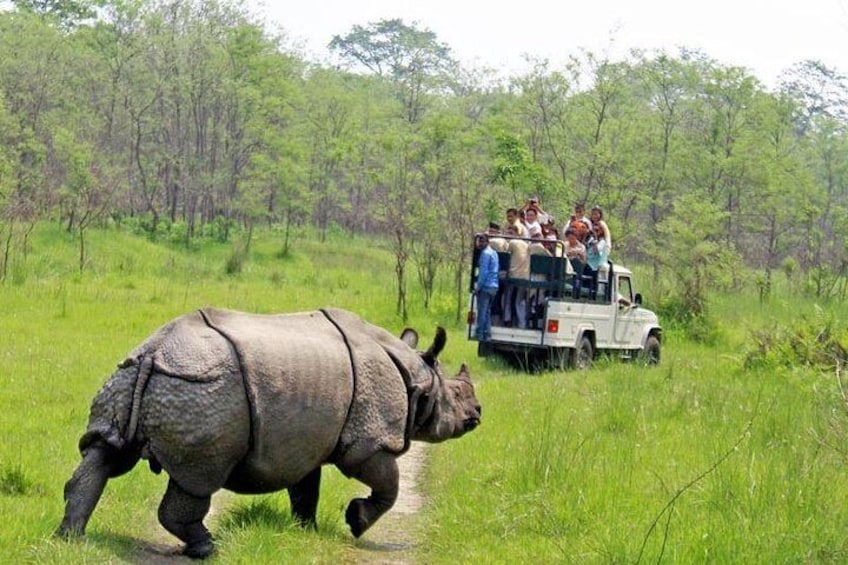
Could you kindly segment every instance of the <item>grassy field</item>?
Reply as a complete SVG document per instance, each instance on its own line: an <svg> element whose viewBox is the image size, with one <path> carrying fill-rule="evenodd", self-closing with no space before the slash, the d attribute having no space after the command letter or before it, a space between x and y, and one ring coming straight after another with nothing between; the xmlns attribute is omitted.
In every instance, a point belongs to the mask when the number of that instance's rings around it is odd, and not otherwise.
<svg viewBox="0 0 848 565"><path fill-rule="evenodd" d="M834 370L790 365L743 369L751 334L762 328L796 324L802 311L813 327L820 317L846 319L845 306L775 299L763 306L752 296L726 296L711 305L720 329L716 343L707 348L684 340L681 332L667 331L661 366L649 369L601 359L590 372L526 375L496 361L480 361L455 320L449 290L437 295L431 312L420 311L411 285L414 304L410 322L427 340L436 323L447 326L450 338L442 360L451 371L468 360L484 410L484 424L468 437L431 448L423 490L427 497L417 551L419 563L512 563L516 561L593 563L648 562L838 563L848 561L848 477L845 472L847 413ZM191 309L209 305L263 312L294 311L326 306L346 307L397 333L403 324L394 316L393 260L373 242L334 236L325 244L305 237L295 242L295 253L281 258L276 234L262 231L240 275L226 275L232 245L207 243L187 251L112 230L91 233L90 262L82 276L77 272L75 244L58 227L45 225L36 230L26 262L18 259L11 276L0 288L0 510L0 554L7 563L71 563L137 562L144 544L175 545L156 523L156 510L167 481L139 464L130 474L110 482L81 543L66 543L50 537L62 517L62 487L80 459L75 445L86 424L90 400L123 356L164 322ZM347 500L363 488L328 468L322 490L318 532L303 531L290 522L286 495L238 498L210 522L219 545L216 563L344 562L355 544L342 518Z"/></svg>

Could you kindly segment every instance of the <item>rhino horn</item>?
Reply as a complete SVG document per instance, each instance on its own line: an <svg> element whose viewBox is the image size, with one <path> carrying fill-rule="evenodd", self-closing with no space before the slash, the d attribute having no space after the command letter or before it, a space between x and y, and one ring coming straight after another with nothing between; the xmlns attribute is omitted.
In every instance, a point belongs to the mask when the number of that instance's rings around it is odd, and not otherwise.
<svg viewBox="0 0 848 565"><path fill-rule="evenodd" d="M435 362L438 356L444 348L446 343L447 338L445 330L441 327L437 327L436 333L433 344L430 347L422 356L423 360L431 367L435 366Z"/></svg>

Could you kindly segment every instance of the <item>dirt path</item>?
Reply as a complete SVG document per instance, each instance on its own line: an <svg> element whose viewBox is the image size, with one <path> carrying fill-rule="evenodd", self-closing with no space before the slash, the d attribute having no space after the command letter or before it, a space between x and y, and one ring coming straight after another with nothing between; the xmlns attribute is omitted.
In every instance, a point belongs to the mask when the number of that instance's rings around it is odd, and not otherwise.
<svg viewBox="0 0 848 565"><path fill-rule="evenodd" d="M398 459L400 475L399 495L394 507L358 540L354 541L346 563L357 563L373 565L406 565L414 563L414 553L418 539L416 535L418 512L423 505L424 499L419 490L420 477L426 457L427 443L413 442L408 452ZM148 530L155 533L151 542L138 540L139 550L135 563L151 565L197 564L195 560L179 555L181 545L158 525L154 516ZM213 524L215 519L235 496L227 491L220 491L213 496L212 505L205 523ZM362 495L367 495L367 488Z"/></svg>

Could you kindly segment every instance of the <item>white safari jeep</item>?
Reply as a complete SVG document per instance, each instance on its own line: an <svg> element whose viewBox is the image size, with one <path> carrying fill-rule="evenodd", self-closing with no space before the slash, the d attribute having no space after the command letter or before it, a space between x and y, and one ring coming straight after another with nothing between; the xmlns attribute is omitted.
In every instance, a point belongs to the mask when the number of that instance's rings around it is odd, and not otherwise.
<svg viewBox="0 0 848 565"><path fill-rule="evenodd" d="M611 262L602 269L595 289L589 277L581 277L578 288L575 284L575 274L568 259L555 256L539 242L519 238L493 237L489 243L499 254L500 287L491 309L491 340L478 343L478 356L504 355L517 361L524 367L548 366L557 369L575 368L587 369L599 352L613 353L622 359L638 359L648 364L658 364L660 360L662 331L655 313L643 307L641 294L635 292L631 270ZM476 340L477 301L473 291L476 280L479 252L475 247L472 261L470 309L468 315L468 339Z"/></svg>

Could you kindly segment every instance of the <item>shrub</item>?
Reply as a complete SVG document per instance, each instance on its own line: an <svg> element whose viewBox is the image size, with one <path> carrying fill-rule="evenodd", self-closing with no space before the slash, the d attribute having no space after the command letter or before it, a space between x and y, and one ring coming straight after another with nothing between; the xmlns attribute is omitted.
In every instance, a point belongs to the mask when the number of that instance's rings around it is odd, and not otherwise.
<svg viewBox="0 0 848 565"><path fill-rule="evenodd" d="M26 495L33 491L35 486L33 481L27 477L20 464L15 465L5 464L0 468L0 494L16 496Z"/></svg>
<svg viewBox="0 0 848 565"><path fill-rule="evenodd" d="M701 344L713 345L719 341L721 336L721 330L705 305L698 314L690 310L685 300L678 295L670 295L660 300L656 312L666 328L682 329L688 338Z"/></svg>
<svg viewBox="0 0 848 565"><path fill-rule="evenodd" d="M842 366L848 359L848 327L838 322L833 315L816 306L812 318L802 315L792 327L775 324L751 332L752 339L750 347L745 356L744 368L775 366L811 366L828 368Z"/></svg>

